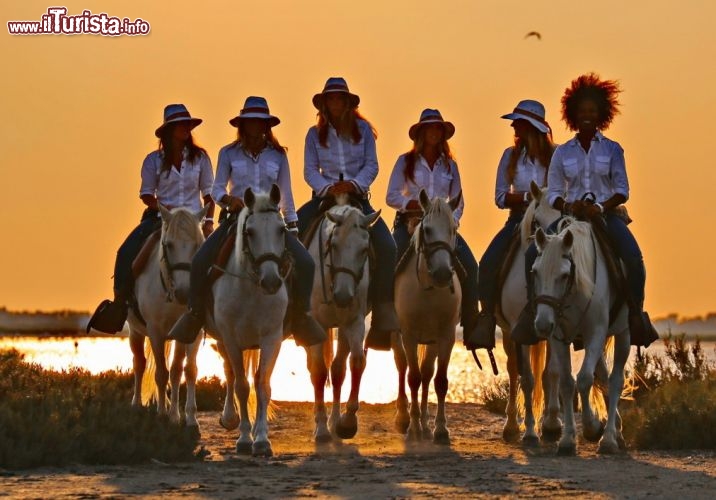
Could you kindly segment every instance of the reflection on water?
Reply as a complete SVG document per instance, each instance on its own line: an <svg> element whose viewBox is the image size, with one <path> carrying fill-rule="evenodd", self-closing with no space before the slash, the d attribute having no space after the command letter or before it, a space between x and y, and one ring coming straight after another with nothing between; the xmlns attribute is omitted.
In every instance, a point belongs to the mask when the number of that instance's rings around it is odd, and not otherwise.
<svg viewBox="0 0 716 500"><path fill-rule="evenodd" d="M0 337L0 350L14 348L24 354L27 361L39 364L46 368L60 370L72 367L81 367L94 374L113 369L128 371L132 370L132 358L127 338L117 337L40 338L34 337ZM279 401L313 401L313 390L306 364L305 349L297 347L291 339L283 343L272 379L272 398ZM482 386L494 384L496 377L492 374L485 350L477 352L484 369L480 372L471 355L459 342L455 344L448 373L449 385L448 402L479 402ZM391 352L369 350L360 393L360 400L370 403L387 403L395 400L397 393L397 372ZM207 340L200 348L197 359L199 378L216 376L223 380L223 368L221 358L215 350L215 341ZM500 372L499 378L506 378L506 357L498 338L498 346L494 351ZM710 360L714 359L714 342L702 343L703 351ZM343 401L348 397L350 377L348 373L342 392ZM664 352L660 342L649 348L649 352ZM582 357L581 352L575 354L573 366L578 368ZM326 401L332 400L332 388L327 388ZM431 386L431 401L435 401L434 388Z"/></svg>

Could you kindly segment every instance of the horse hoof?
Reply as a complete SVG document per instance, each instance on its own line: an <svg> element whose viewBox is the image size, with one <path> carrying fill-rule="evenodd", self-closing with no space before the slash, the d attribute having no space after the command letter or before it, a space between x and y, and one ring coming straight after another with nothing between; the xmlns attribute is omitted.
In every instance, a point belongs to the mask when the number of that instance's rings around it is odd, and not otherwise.
<svg viewBox="0 0 716 500"><path fill-rule="evenodd" d="M316 444L323 444L330 443L332 440L332 436L329 434L316 434L314 439Z"/></svg>
<svg viewBox="0 0 716 500"><path fill-rule="evenodd" d="M537 436L531 435L525 435L522 439L522 445L529 448L534 448L539 446L539 439Z"/></svg>
<svg viewBox="0 0 716 500"><path fill-rule="evenodd" d="M433 439L433 434L431 430L429 429L423 429L422 433L421 434L421 439L424 440L428 441Z"/></svg>
<svg viewBox="0 0 716 500"><path fill-rule="evenodd" d="M249 442L237 442L236 445L236 452L241 455L251 455L253 452L253 443Z"/></svg>
<svg viewBox="0 0 716 500"><path fill-rule="evenodd" d="M238 419L233 420L231 423L225 423L223 419L220 415L219 422L220 426L226 430L231 431L235 430L238 427L239 423Z"/></svg>
<svg viewBox="0 0 716 500"><path fill-rule="evenodd" d="M433 438L433 443L437 445L450 445L450 440L449 431L446 430L442 431L435 431Z"/></svg>
<svg viewBox="0 0 716 500"><path fill-rule="evenodd" d="M337 436L342 439L351 439L356 435L357 431L357 417L351 414L348 414L341 416L335 430Z"/></svg>
<svg viewBox="0 0 716 500"><path fill-rule="evenodd" d="M573 445L567 445L565 446L561 445L558 447L557 454L559 456L576 456L576 444L571 444Z"/></svg>
<svg viewBox="0 0 716 500"><path fill-rule="evenodd" d="M605 422L601 421L598 426L596 430L593 431L586 427L584 428L583 432L583 436L587 441L592 442L597 442L602 437L605 427Z"/></svg>
<svg viewBox="0 0 716 500"><path fill-rule="evenodd" d="M252 449L252 455L254 456L271 457L273 454L270 442L268 441L262 441L260 442L254 442Z"/></svg>
<svg viewBox="0 0 716 500"><path fill-rule="evenodd" d="M617 437L617 444L620 451L626 452L627 448L626 442L623 437L621 435Z"/></svg>
<svg viewBox="0 0 716 500"><path fill-rule="evenodd" d="M503 440L508 443L513 443L518 441L519 439L519 429L512 429L504 428L503 431Z"/></svg>
<svg viewBox="0 0 716 500"><path fill-rule="evenodd" d="M186 433L190 439L194 440L198 440L201 436L201 434L200 430L198 426L187 426L186 429Z"/></svg>
<svg viewBox="0 0 716 500"><path fill-rule="evenodd" d="M542 441L549 443L553 443L557 441L561 438L562 430L561 428L555 429L551 429L543 428L541 436Z"/></svg>
<svg viewBox="0 0 716 500"><path fill-rule="evenodd" d="M395 429L398 433L402 434L406 434L407 431L409 426L409 419L405 420L397 418L396 417L395 424Z"/></svg>

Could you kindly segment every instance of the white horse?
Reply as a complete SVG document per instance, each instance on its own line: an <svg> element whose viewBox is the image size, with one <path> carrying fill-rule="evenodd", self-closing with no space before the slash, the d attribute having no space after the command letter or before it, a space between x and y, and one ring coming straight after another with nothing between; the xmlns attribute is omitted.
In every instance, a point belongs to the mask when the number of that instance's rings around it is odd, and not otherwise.
<svg viewBox="0 0 716 500"><path fill-rule="evenodd" d="M314 435L316 442L327 442L334 438L351 439L357 432L357 412L359 408L359 387L366 363L364 347L365 333L365 318L369 311L368 290L370 275L370 226L380 217L380 210L365 216L359 209L349 206L347 195L339 195L335 206L326 212L308 247L316 265L312 301L312 315L329 333L328 338L324 343L306 347L309 369L314 390L314 415L316 426ZM345 413L341 416L341 391L346 373L346 361L350 354L351 388ZM329 364L333 389L333 404L329 423L327 416L324 396ZM332 330L337 327L337 349L334 357Z"/></svg>
<svg viewBox="0 0 716 500"><path fill-rule="evenodd" d="M171 370L167 370L167 359L171 345L167 340L167 334L179 317L185 312L189 289L189 271L192 258L204 241L200 223L208 207L195 214L184 208L176 208L171 211L160 205L162 224L160 244L153 249L143 270L135 282L135 294L141 319L131 308L128 317L130 332L129 336L130 346L133 353L134 391L132 403L135 407L147 404L152 397L156 398L158 414L167 415L166 394L167 383L170 379L171 393L168 415L171 422L179 423L181 419L179 408L179 391L183 369L187 387L185 414L186 425L197 430L195 387L197 375L196 357L199 344L199 340L189 345L175 341Z"/></svg>
<svg viewBox="0 0 716 500"><path fill-rule="evenodd" d="M571 224L561 224L562 230L558 235L548 236L539 228L535 239L539 254L533 266L536 300L535 328L539 336L548 339L552 355L549 363L558 369L562 401L571 402L574 396L575 381L572 375L570 344L579 334L584 344L585 355L577 377L576 385L581 398L583 436L588 439L595 439L602 431L602 424L592 408L589 395L594 383L595 371L601 363L608 337L614 336L614 359L608 383L607 420L598 448L598 453L617 453L624 445L617 406L624 386L624 367L630 351L630 337L628 327L626 304L622 304L610 326L610 309L618 300L616 287L609 279L604 256L592 233L590 223L568 220ZM572 404L564 404L564 429L558 445L558 454L576 454L576 426Z"/></svg>
<svg viewBox="0 0 716 500"><path fill-rule="evenodd" d="M503 334L503 346L507 356L507 367L509 379L509 393L503 437L507 441L512 441L519 436L520 430L518 419L518 389L522 390L523 397L525 430L522 438L523 444L534 445L540 441L535 428L536 421L542 413L542 401L548 410L544 415L542 421L542 437L553 438L561 432L562 423L559 417L558 374L545 368L546 362L546 342L540 342L533 346L521 346L519 355L518 348L512 340L511 332L527 302L525 267L525 252L531 243L535 227L540 227L546 230L560 216L560 212L549 205L546 196L546 189L540 189L533 181L530 187L532 199L519 226L520 246L510 266L501 290L499 314L497 314L497 323Z"/></svg>
<svg viewBox="0 0 716 500"><path fill-rule="evenodd" d="M449 434L445 412L445 399L448 388L447 372L452 350L455 343L455 330L460 317L461 287L454 270L457 225L452 214L460 200L460 195L449 202L439 198L430 200L424 190L420 191L419 200L424 214L422 220L415 229L411 241L414 251L403 271L395 276L395 305L401 328L402 346L393 345L394 355L399 374L399 392L397 402L396 425L400 431L405 432L404 426L408 419L407 436L410 440L428 439L433 438L436 443L449 444ZM434 435L430 428L428 405L429 386L434 374L438 403L434 423ZM406 368L411 394L410 414L408 418L405 384ZM418 392L422 385L420 404L418 400ZM437 373L434 365L437 358Z"/></svg>
<svg viewBox="0 0 716 500"><path fill-rule="evenodd" d="M225 371L227 375L227 394L221 419L222 425L229 429L239 427L240 434L235 445L238 453L270 457L273 453L269 439L268 414L271 395L270 379L278 356L283 338L283 322L288 302L288 296L285 279L289 269L286 243L287 233L284 220L279 211L280 189L274 184L269 194L254 194L250 188L243 194L245 206L238 216L235 245L223 273L213 284L214 305L207 321L207 329L218 334L220 341L219 351L225 359ZM254 378L256 397L256 413L253 428L250 420L248 403L250 394L245 351L260 349L259 361ZM233 394L238 398L240 414L237 418Z"/></svg>

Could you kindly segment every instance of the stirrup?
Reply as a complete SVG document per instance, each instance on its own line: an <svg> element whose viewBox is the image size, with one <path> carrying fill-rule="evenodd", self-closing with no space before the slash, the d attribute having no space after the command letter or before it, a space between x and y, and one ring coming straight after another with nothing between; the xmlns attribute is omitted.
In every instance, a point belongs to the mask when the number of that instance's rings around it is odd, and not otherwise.
<svg viewBox="0 0 716 500"><path fill-rule="evenodd" d="M468 331L463 331L464 341L465 346L468 350L479 349L494 349L495 345L495 335L496 321L494 315L483 310L478 315L474 327Z"/></svg>
<svg viewBox="0 0 716 500"><path fill-rule="evenodd" d="M204 320L190 311L186 312L179 318L170 331L167 336L168 340L175 340L186 344L190 344L194 342L199 334L204 324Z"/></svg>
<svg viewBox="0 0 716 500"><path fill-rule="evenodd" d="M92 329L105 333L113 334L122 331L128 312L126 304L122 301L118 301L114 302L109 300L103 300L99 305L87 324L86 329L87 334Z"/></svg>

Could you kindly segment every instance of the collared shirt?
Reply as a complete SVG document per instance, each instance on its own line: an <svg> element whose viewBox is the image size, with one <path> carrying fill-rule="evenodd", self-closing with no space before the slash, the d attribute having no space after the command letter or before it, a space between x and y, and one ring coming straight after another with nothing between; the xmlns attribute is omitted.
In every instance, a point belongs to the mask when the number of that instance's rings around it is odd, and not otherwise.
<svg viewBox="0 0 716 500"><path fill-rule="evenodd" d="M216 178L212 189L211 194L216 203L225 208L225 204L220 203L221 198L226 194L243 199L246 189L250 187L256 193L269 193L272 185L277 184L281 192L279 207L286 223L294 222L298 220L296 213L292 194L290 173L287 155L283 152L276 150L270 143L255 158L241 147L239 143L235 142L221 148L219 153ZM231 190L226 192L229 185Z"/></svg>
<svg viewBox="0 0 716 500"><path fill-rule="evenodd" d="M589 151L585 152L576 136L556 149L551 161L548 177L548 201L552 206L558 197L562 197L566 202L572 202L580 199L587 193L592 192L596 197L596 201L602 203L616 194L622 194L627 200L629 196L629 185L625 167L624 152L620 145L597 132L590 145Z"/></svg>
<svg viewBox="0 0 716 500"><path fill-rule="evenodd" d="M399 157L391 173L386 200L387 205L401 212L404 211L407 204L411 199L417 200L421 189L425 189L426 193L430 199L437 197L451 199L457 196L462 189L460 176L456 162L441 155L431 169L428 163L421 155L417 155L414 172L414 181L407 179L405 173L407 152ZM458 207L453 214L455 221L459 221L464 209L464 197L462 197Z"/></svg>
<svg viewBox="0 0 716 500"><path fill-rule="evenodd" d="M361 139L357 144L351 139L339 137L334 127L329 124L328 128L327 147L323 147L319 141L318 130L316 126L310 128L306 137L304 153L304 179L318 196L323 196L329 187L340 180L342 173L344 181L351 181L364 193L368 192L370 186L378 174L378 165L375 140L371 127L365 120L357 119Z"/></svg>
<svg viewBox="0 0 716 500"><path fill-rule="evenodd" d="M145 158L141 171L141 178L140 197L144 195L155 195L159 203L172 208L181 207L196 211L202 208L202 197L210 194L214 178L210 158L202 152L190 162L187 157L188 149L185 147L180 171L173 166L167 171L161 172L164 155L163 151L154 151Z"/></svg>
<svg viewBox="0 0 716 500"><path fill-rule="evenodd" d="M500 160L497 171L495 193L495 203L501 209L506 208L505 203L506 195L511 192L529 192L531 182L534 181L538 186L543 187L546 181L546 174L547 170L536 157L533 161L527 154L525 149L522 150L516 164L514 179L510 182L508 174L508 169L510 157L515 146L506 149L503 154Z"/></svg>

